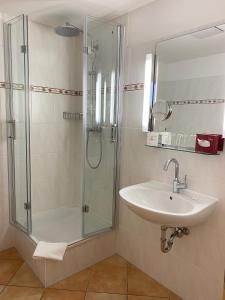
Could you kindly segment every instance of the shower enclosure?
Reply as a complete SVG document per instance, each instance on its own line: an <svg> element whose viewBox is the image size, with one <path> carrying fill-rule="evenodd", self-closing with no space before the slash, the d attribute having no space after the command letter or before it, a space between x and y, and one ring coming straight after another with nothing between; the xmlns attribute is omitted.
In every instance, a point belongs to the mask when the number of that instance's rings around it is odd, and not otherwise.
<svg viewBox="0 0 225 300"><path fill-rule="evenodd" d="M35 241L62 242L72 243L95 234L109 230L114 227L117 174L119 96L120 90L120 72L122 29L120 25L99 21L93 18L86 17L83 29L77 28L71 23L56 29L50 26L29 21L27 17L22 15L7 22L4 26L6 73L7 117L10 212L10 222L31 236Z"/></svg>

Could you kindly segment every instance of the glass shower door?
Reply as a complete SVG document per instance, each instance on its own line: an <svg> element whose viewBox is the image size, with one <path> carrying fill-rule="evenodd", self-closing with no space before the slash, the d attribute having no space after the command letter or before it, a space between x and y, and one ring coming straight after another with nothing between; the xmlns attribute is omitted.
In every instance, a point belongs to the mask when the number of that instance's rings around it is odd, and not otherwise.
<svg viewBox="0 0 225 300"><path fill-rule="evenodd" d="M30 167L29 163L30 159L29 138L29 94L28 71L28 52L27 29L27 18L23 15L21 15L4 24L5 49L6 71L6 79L7 83L6 87L7 105L7 124L8 146L9 185L10 207L10 216L11 222L21 229L27 232L31 232L30 195Z"/></svg>
<svg viewBox="0 0 225 300"><path fill-rule="evenodd" d="M118 120L118 105L120 44L121 27L115 24L100 22L88 17L85 22L84 45L84 95L83 99L84 121L84 149L85 154L84 163L83 188L83 235L87 236L92 235L98 232L105 231L113 227L114 220L116 187L116 168Z"/></svg>

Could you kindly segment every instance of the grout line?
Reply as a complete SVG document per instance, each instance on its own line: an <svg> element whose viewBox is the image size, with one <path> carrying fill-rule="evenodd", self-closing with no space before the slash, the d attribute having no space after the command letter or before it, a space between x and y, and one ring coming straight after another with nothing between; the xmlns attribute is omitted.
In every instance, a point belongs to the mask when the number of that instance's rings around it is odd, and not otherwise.
<svg viewBox="0 0 225 300"><path fill-rule="evenodd" d="M58 290L63 290L77 292L84 292L87 290L85 289L86 290L82 290L80 289L81 290L77 289L75 291L75 289L61 288L56 288L49 286L51 287L47 287L44 289L49 289L57 291Z"/></svg>
<svg viewBox="0 0 225 300"><path fill-rule="evenodd" d="M81 292L85 293L85 290L77 290L79 289L74 290L65 288L59 288L61 289L57 288L54 288L48 287L44 289L48 289L56 291L61 291L59 290L74 292Z"/></svg>
<svg viewBox="0 0 225 300"><path fill-rule="evenodd" d="M101 292L97 291L99 292L95 291L89 291L90 293L99 294L104 294L115 295L119 295L123 296L126 295L124 296L128 295L126 293L124 294L125 293L113 292ZM143 296L142 294L141 296Z"/></svg>
<svg viewBox="0 0 225 300"><path fill-rule="evenodd" d="M40 298L40 300L42 300L44 296L45 290L46 289L44 289Z"/></svg>
<svg viewBox="0 0 225 300"><path fill-rule="evenodd" d="M0 257L0 261L6 260L13 261L20 261L24 262L25 261L21 258L14 258ZM0 122L2 123L1 120ZM4 120L3 122L5 122Z"/></svg>
<svg viewBox="0 0 225 300"><path fill-rule="evenodd" d="M4 290L5 290L7 286L5 285L0 285L4 287L3 288L0 292L0 294L2 294Z"/></svg>
<svg viewBox="0 0 225 300"><path fill-rule="evenodd" d="M155 298L163 300L170 300L170 296L165 296L151 295L146 295L140 294L142 295L138 294L129 294L128 292L128 296L143 297L150 298L148 299Z"/></svg>
<svg viewBox="0 0 225 300"><path fill-rule="evenodd" d="M126 296L127 300L128 300L128 262L126 259L126 278L127 290L126 288L127 292L127 298Z"/></svg>
<svg viewBox="0 0 225 300"><path fill-rule="evenodd" d="M128 299L128 296L134 296L143 297L143 296L151 299L152 298L164 299L169 300L170 298L170 296L160 296L154 295L156 296L151 295L135 294L129 294L128 292L124 294L125 293L114 292L110 292L90 291L91 293L100 294L118 295L126 295ZM86 297L87 287L86 290L73 290L64 288L62 289L53 288L49 287L50 288L30 286L22 285L24 286L15 285L11 285L7 286L3 285L4 287L4 288L13 286L16 287L23 288L23 287L27 288L42 289L43 289L43 293L46 289L49 289L57 291L61 291L78 292L84 292ZM88 288L88 285L87 286Z"/></svg>
<svg viewBox="0 0 225 300"><path fill-rule="evenodd" d="M128 294L127 296L134 296L139 298L139 297L143 298L142 297L149 299L149 300L153 299L156 300L154 299L163 300L170 300L170 298L168 297L162 297L155 295L157 296L153 296L139 295L132 295Z"/></svg>
<svg viewBox="0 0 225 300"><path fill-rule="evenodd" d="M9 286L10 283L14 277L22 267L23 266L25 262L23 261L20 267L15 271L6 284L6 286Z"/></svg>
<svg viewBox="0 0 225 300"><path fill-rule="evenodd" d="M92 273L94 268L94 266L91 266L90 269L90 273L88 277L87 284L85 291L85 293L84 300L85 300L88 290L89 285L92 277Z"/></svg>
<svg viewBox="0 0 225 300"><path fill-rule="evenodd" d="M20 261L24 262L25 261L21 258L14 258L0 257L0 261L6 260L9 261L19 261L22 262ZM4 120L3 122L5 122Z"/></svg>
<svg viewBox="0 0 225 300"><path fill-rule="evenodd" d="M26 288L30 288L41 289L45 289L45 287L44 286L40 287L35 286L21 285L11 284L13 285L6 285L9 287L13 287Z"/></svg>

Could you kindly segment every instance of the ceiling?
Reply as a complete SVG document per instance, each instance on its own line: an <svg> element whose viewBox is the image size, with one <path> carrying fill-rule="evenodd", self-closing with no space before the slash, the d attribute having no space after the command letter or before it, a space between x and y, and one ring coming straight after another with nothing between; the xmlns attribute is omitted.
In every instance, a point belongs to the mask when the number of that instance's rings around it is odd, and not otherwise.
<svg viewBox="0 0 225 300"><path fill-rule="evenodd" d="M31 17L30 18L38 22L53 26L57 25L66 21L70 22L77 26L81 26L83 23L83 17L87 15L95 17L103 18L107 20L111 20L117 17L143 6L156 0L0 0L0 11L14 16L22 13L27 14Z"/></svg>
<svg viewBox="0 0 225 300"><path fill-rule="evenodd" d="M161 61L165 63L172 63L204 57L210 56L218 54L225 53L225 24L223 24L188 34L164 41L158 44L156 51Z"/></svg>

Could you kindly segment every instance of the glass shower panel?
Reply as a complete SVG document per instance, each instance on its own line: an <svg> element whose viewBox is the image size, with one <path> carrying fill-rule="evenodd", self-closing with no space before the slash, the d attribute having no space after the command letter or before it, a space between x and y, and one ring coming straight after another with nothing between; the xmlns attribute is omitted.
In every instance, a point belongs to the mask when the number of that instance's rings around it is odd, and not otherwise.
<svg viewBox="0 0 225 300"><path fill-rule="evenodd" d="M22 15L5 24L5 42L6 66L7 90L7 112L8 134L8 150L10 198L10 203L11 221L23 230L28 232L31 230L30 209L30 168L29 163L30 159L29 148L29 113L28 96L29 92L28 75L27 30L27 18Z"/></svg>
<svg viewBox="0 0 225 300"><path fill-rule="evenodd" d="M84 125L85 147L84 181L83 192L83 234L87 236L112 228L114 220L115 192L116 166L117 142L117 104L118 76L120 37L120 26L110 23L100 22L90 17L86 18L84 44L85 44L84 65Z"/></svg>

